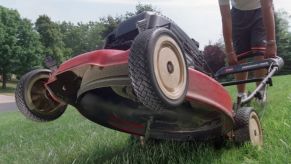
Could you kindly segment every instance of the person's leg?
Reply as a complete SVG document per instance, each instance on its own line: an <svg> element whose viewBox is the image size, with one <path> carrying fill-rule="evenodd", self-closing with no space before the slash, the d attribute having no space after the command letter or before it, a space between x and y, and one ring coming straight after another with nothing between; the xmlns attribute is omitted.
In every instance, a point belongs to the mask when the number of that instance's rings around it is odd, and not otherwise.
<svg viewBox="0 0 291 164"><path fill-rule="evenodd" d="M258 93L257 97L255 98L257 98L257 102L262 103L266 102L267 97L266 96L266 87L263 87ZM264 78L267 74L267 69L262 69L254 71L254 74L255 78ZM264 60L264 56L259 54L256 57L255 55L255 59L256 61L260 61ZM257 82L256 85L257 86L259 86L261 82ZM261 54L265 54L263 53L261 52Z"/></svg>
<svg viewBox="0 0 291 164"><path fill-rule="evenodd" d="M246 58L251 54L251 32L249 24L248 25L250 17L247 17L248 12L240 10L233 8L232 11L232 29L233 45L240 65L246 62ZM241 85L237 85L237 95L243 99L247 96L246 91L246 84L239 84ZM243 72L245 73L241 73L235 74L235 79L238 81L242 80L246 80L248 76L248 72Z"/></svg>
<svg viewBox="0 0 291 164"><path fill-rule="evenodd" d="M254 17L254 23L252 27L251 38L251 45L252 53L255 58L256 61L260 61L264 59L264 56L266 48L266 35L265 28L263 22L261 9L257 9L255 12ZM265 87L263 87L259 92L257 96L258 100L263 103L264 102L266 102L266 94ZM254 71L254 76L257 78L261 78L267 75L267 70L265 69L260 69L262 70L258 70ZM257 86L261 83L260 82L256 82Z"/></svg>
<svg viewBox="0 0 291 164"><path fill-rule="evenodd" d="M261 9L256 9L253 17L254 21L251 32L251 45L252 53L255 58L256 61L259 61L264 60L264 56L266 48L266 35L265 28L263 22L262 13ZM263 69L254 71L255 78L261 78L265 76L267 72L267 70ZM257 84L258 85L260 82L257 83Z"/></svg>
<svg viewBox="0 0 291 164"><path fill-rule="evenodd" d="M254 71L254 74L255 78L262 78L266 76L267 72L267 70L265 69L262 69ZM256 56L255 59L256 61L260 61L264 60L264 56ZM257 82L256 85L258 86L260 83L261 82Z"/></svg>
<svg viewBox="0 0 291 164"><path fill-rule="evenodd" d="M245 93L246 93L246 84L239 84L241 85L237 85L237 90L239 95L241 95ZM242 73L239 73L235 75L236 80L246 80L248 77L248 73L246 72ZM242 64L246 62L245 60L241 60L240 59L239 64Z"/></svg>

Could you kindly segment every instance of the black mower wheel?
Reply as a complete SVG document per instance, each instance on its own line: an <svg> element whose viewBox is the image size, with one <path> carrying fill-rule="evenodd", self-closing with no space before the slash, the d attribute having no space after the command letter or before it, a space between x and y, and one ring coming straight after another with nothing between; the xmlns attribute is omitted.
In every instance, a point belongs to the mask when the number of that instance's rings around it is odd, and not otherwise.
<svg viewBox="0 0 291 164"><path fill-rule="evenodd" d="M67 106L66 104L61 104L52 99L50 95L46 89L44 85L47 81L51 72L50 70L44 69L36 69L22 76L16 87L15 96L16 104L21 113L28 118L34 121L43 122L51 121L56 119L60 117L64 112Z"/></svg>
<svg viewBox="0 0 291 164"><path fill-rule="evenodd" d="M234 139L235 142L240 145L246 142L251 142L251 144L255 146L259 146L259 147L263 145L263 132L261 127L260 120L256 112L250 107L244 107L238 109L234 118L235 120Z"/></svg>
<svg viewBox="0 0 291 164"><path fill-rule="evenodd" d="M188 84L188 71L184 53L177 38L173 32L165 28L158 28L154 29L150 29L140 33L135 39L130 49L129 62L129 76L131 80L134 91L139 101L148 108L154 110L159 110L179 106L184 100L187 92Z"/></svg>

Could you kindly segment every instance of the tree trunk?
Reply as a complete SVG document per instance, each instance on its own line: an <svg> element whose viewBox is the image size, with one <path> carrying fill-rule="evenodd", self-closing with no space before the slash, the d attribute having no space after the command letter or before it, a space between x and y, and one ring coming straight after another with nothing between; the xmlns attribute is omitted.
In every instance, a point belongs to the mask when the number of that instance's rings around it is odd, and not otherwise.
<svg viewBox="0 0 291 164"><path fill-rule="evenodd" d="M2 73L2 89L6 89L7 78L7 74L6 73Z"/></svg>

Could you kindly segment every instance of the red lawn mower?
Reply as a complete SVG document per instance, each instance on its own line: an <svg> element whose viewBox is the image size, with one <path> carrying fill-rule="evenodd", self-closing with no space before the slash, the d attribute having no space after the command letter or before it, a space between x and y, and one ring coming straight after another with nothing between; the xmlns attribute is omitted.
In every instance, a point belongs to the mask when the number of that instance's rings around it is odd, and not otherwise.
<svg viewBox="0 0 291 164"><path fill-rule="evenodd" d="M149 139L182 140L212 139L230 134L236 142L241 143L249 141L255 145L263 145L263 136L259 118L254 109L248 106L249 102L257 95L260 89L272 84L271 78L283 65L283 61L280 57L235 66L223 67L217 73L212 73L207 64L201 51L198 50L198 42L190 38L170 19L153 12L144 12L123 22L107 37L104 49L86 53L75 57L61 64L58 68L50 67L52 69L37 69L27 73L19 81L16 91L16 102L19 109L26 117L36 121L51 121L60 117L66 109L68 104L73 106L86 118L96 123L109 128L137 136L144 136ZM244 101L239 98L234 107L230 96L223 86L233 85L261 81L261 83ZM260 69L268 69L268 73L264 79L249 79L244 81L218 82L220 78L226 75Z"/></svg>

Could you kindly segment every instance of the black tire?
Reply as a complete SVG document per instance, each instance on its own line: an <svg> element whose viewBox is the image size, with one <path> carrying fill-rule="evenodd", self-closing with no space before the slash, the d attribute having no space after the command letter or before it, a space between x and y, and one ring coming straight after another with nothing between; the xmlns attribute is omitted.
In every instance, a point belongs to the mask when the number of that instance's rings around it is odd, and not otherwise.
<svg viewBox="0 0 291 164"><path fill-rule="evenodd" d="M184 101L187 92L188 84L188 73L187 66L184 53L177 38L174 33L169 30L165 28L159 28L147 30L139 34L135 39L131 47L129 57L129 76L131 80L134 91L139 101L143 104L150 109L154 110L158 110L170 108L178 106ZM165 46L169 46L171 51L168 56L172 54L173 64L171 60L159 63L159 61L165 61L159 58L165 57L165 51L162 55L162 48L168 48ZM177 76L173 84L165 80L166 78L162 77L160 70L167 70L169 75ZM177 86L173 86L173 88L168 89L165 83L172 85L177 83ZM167 78L172 78L169 76L167 76ZM163 45L168 44L170 45Z"/></svg>
<svg viewBox="0 0 291 164"><path fill-rule="evenodd" d="M28 118L34 121L43 122L51 121L56 119L60 117L64 112L67 107L67 104L61 104L53 100L50 96L48 92L43 84L48 80L51 71L46 69L36 69L22 76L16 87L15 96L16 104L21 113Z"/></svg>
<svg viewBox="0 0 291 164"><path fill-rule="evenodd" d="M238 109L234 118L235 120L234 139L235 142L240 145L246 142L251 142L252 145L257 146L262 146L263 144L263 134L259 118L256 112L250 107L244 107Z"/></svg>

